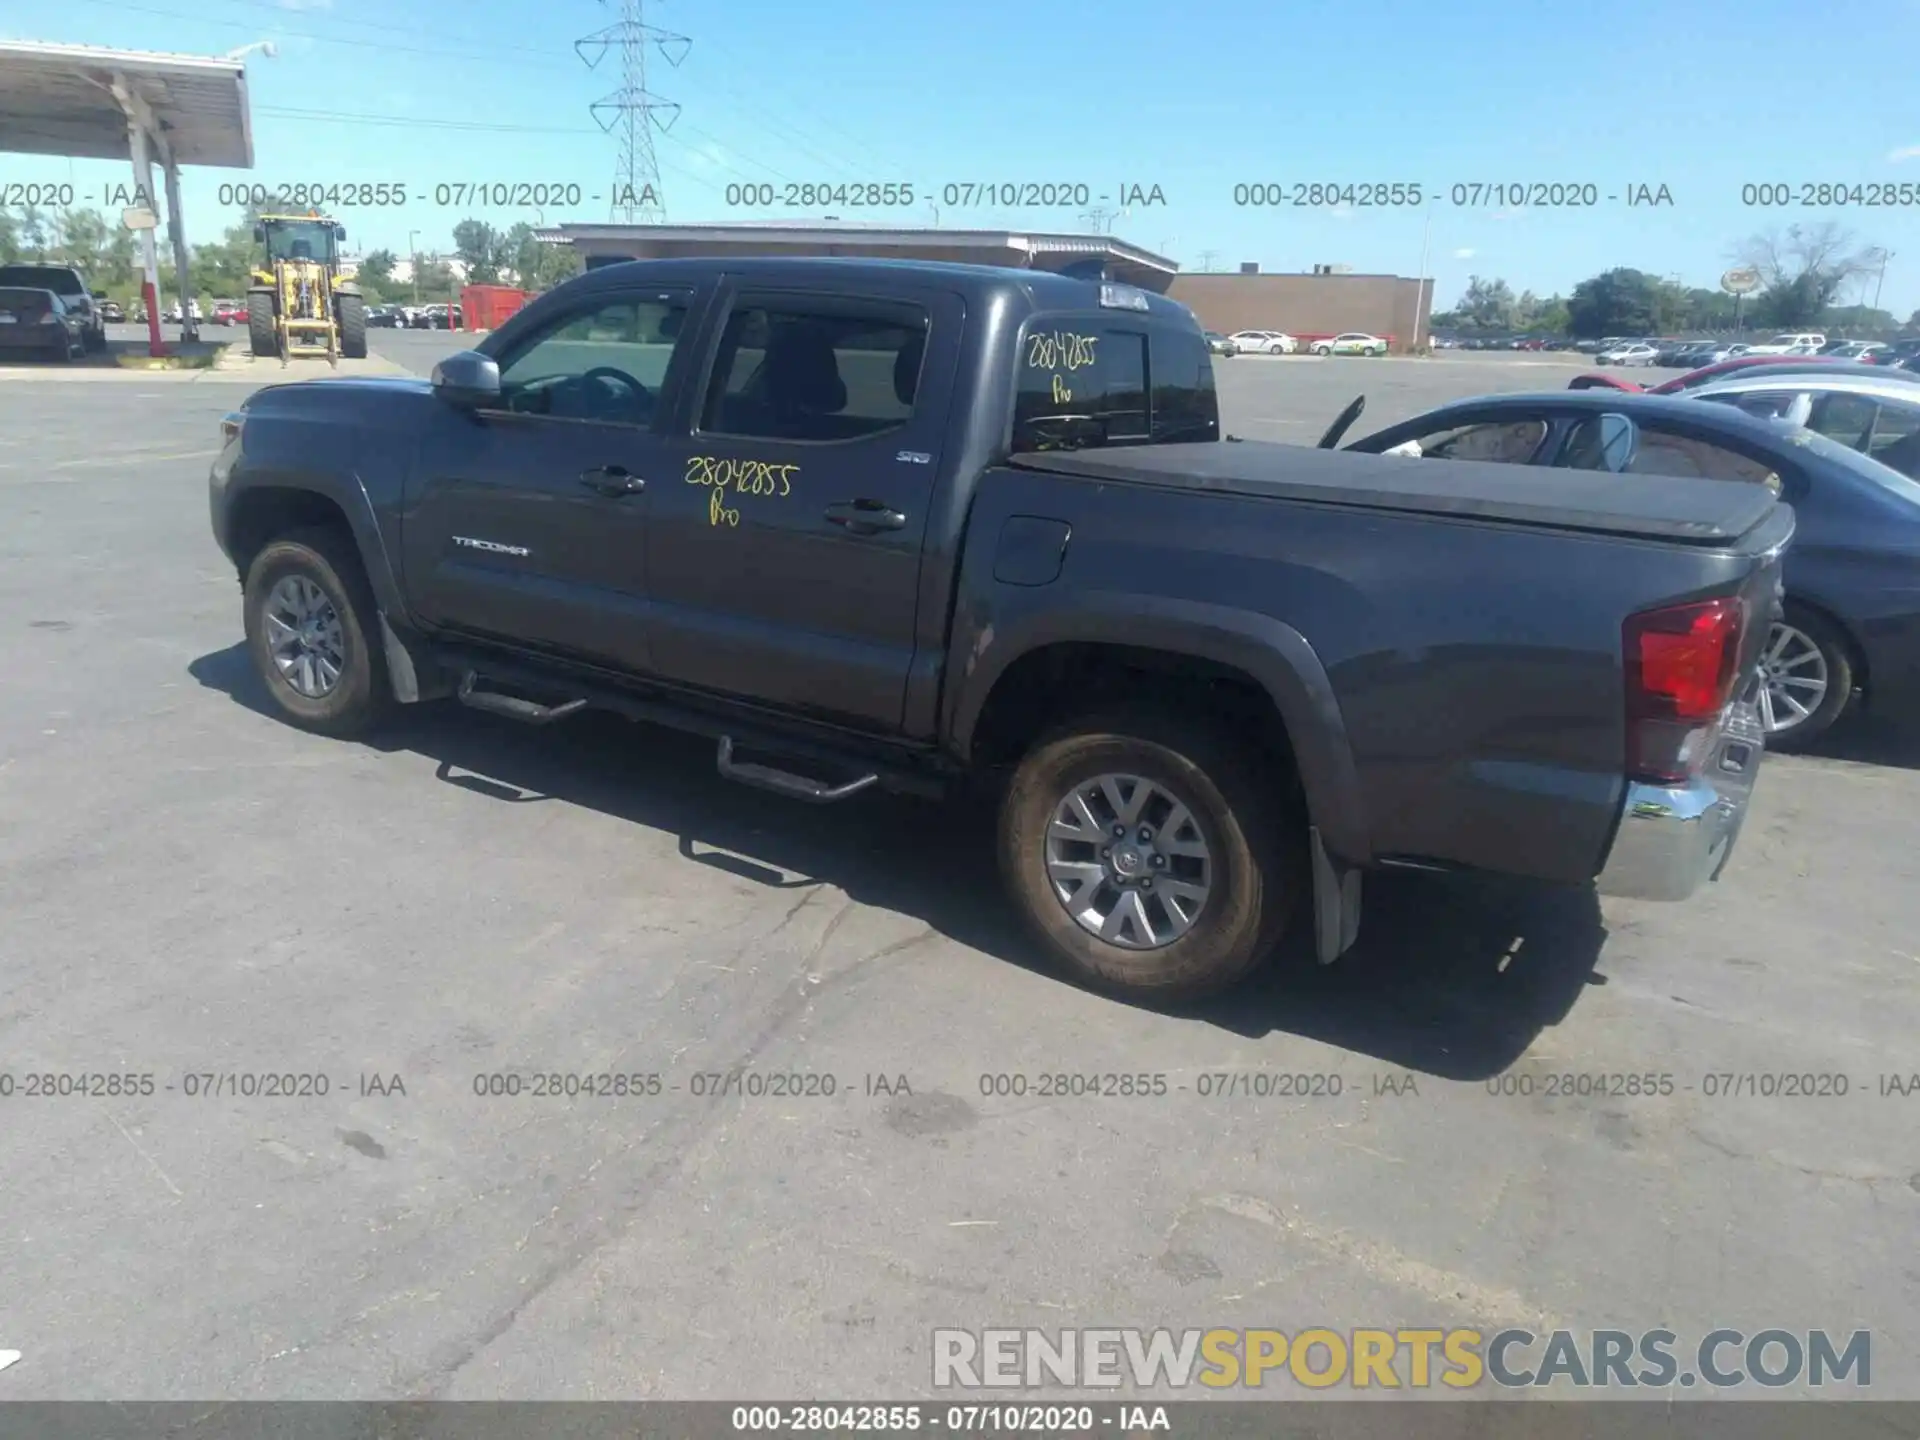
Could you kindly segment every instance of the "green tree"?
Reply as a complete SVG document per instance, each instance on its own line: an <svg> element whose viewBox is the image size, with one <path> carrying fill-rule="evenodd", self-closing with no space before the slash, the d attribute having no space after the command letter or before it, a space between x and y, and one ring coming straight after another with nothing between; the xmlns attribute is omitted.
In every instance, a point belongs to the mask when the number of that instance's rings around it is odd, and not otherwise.
<svg viewBox="0 0 1920 1440"><path fill-rule="evenodd" d="M1682 297L1678 289L1658 277L1629 267L1618 267L1578 283L1566 304L1572 334L1586 339L1614 335L1654 334L1670 327L1682 316Z"/></svg>
<svg viewBox="0 0 1920 1440"><path fill-rule="evenodd" d="M1513 327L1515 298L1508 283L1502 279L1486 280L1473 274L1469 279L1466 292L1457 309L1467 328L1485 332L1505 332Z"/></svg>
<svg viewBox="0 0 1920 1440"><path fill-rule="evenodd" d="M470 218L458 223L453 230L455 254L464 262L468 284L498 284L502 268L510 261L507 236L485 222Z"/></svg>
<svg viewBox="0 0 1920 1440"><path fill-rule="evenodd" d="M368 253L359 263L356 278L368 300L375 304L399 302L410 294L410 287L396 280L392 274L398 259L391 250L382 248Z"/></svg>
<svg viewBox="0 0 1920 1440"><path fill-rule="evenodd" d="M1853 234L1834 222L1805 227L1792 225L1783 232L1768 232L1752 236L1733 251L1737 261L1758 271L1764 286L1753 302L1752 312L1757 324L1787 328L1819 323L1845 284L1877 267L1880 253L1871 247L1859 247Z"/></svg>
<svg viewBox="0 0 1920 1440"><path fill-rule="evenodd" d="M414 264L414 278L417 285L408 287L411 294L415 287L422 302L443 302L457 299L456 292L458 285L453 269L446 261L437 258L421 256L416 258Z"/></svg>
<svg viewBox="0 0 1920 1440"><path fill-rule="evenodd" d="M519 287L532 291L545 290L581 272L580 256L571 245L550 244L539 240L533 226L518 222L506 232L506 267Z"/></svg>

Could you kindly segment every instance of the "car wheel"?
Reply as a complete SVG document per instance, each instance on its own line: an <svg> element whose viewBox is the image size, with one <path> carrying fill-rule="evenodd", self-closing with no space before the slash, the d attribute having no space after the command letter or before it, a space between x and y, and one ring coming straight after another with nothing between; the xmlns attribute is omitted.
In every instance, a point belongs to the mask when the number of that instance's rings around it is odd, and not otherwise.
<svg viewBox="0 0 1920 1440"><path fill-rule="evenodd" d="M391 702L384 662L375 651L378 609L351 540L339 530L319 529L288 534L266 545L250 564L244 586L244 617L247 642L257 670L281 713L301 728L342 738L366 732L383 717Z"/></svg>
<svg viewBox="0 0 1920 1440"><path fill-rule="evenodd" d="M1770 749L1791 751L1813 743L1839 720L1851 704L1856 672L1850 643L1838 628L1819 614L1789 603L1782 620L1773 626L1762 656L1757 698Z"/></svg>
<svg viewBox="0 0 1920 1440"><path fill-rule="evenodd" d="M1002 801L999 860L1008 891L1029 927L1059 964L1083 984L1103 991L1153 1001L1187 1000L1222 989L1245 977L1276 943L1306 886L1304 821L1251 753L1219 729L1152 711L1123 711L1070 722L1035 745L1020 762Z"/></svg>
<svg viewBox="0 0 1920 1440"><path fill-rule="evenodd" d="M1310 353L1318 356L1330 356L1331 353L1330 348L1324 345L1314 345L1311 349Z"/></svg>

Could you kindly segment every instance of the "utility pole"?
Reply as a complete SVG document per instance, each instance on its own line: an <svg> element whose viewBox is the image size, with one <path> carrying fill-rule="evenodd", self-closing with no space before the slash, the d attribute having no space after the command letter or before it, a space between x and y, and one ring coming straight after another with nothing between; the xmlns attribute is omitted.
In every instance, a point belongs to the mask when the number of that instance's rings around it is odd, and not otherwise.
<svg viewBox="0 0 1920 1440"><path fill-rule="evenodd" d="M410 268L414 304L417 309L419 303L419 279L420 257L417 242L418 230L409 230Z"/></svg>
<svg viewBox="0 0 1920 1440"><path fill-rule="evenodd" d="M662 223L666 218L652 130L670 131L682 107L652 94L647 88L647 51L655 48L670 65L678 67L691 47L692 39L647 25L644 18L644 0L601 0L618 6L619 21L577 41L574 48L589 68L595 68L610 48L619 50L621 76L619 88L588 107L592 116L605 132L618 136L619 149L611 199L611 218L628 223Z"/></svg>
<svg viewBox="0 0 1920 1440"><path fill-rule="evenodd" d="M1205 250L1200 253L1200 272L1205 273L1212 273L1214 269L1214 264L1219 253L1214 250Z"/></svg>
<svg viewBox="0 0 1920 1440"><path fill-rule="evenodd" d="M1879 265L1874 292L1873 309L1877 311L1880 307L1881 292L1888 264L1894 253L1882 248L1878 251Z"/></svg>
<svg viewBox="0 0 1920 1440"><path fill-rule="evenodd" d="M1117 213L1104 207L1095 206L1079 217L1088 224L1092 233L1099 234L1110 233L1112 220Z"/></svg>

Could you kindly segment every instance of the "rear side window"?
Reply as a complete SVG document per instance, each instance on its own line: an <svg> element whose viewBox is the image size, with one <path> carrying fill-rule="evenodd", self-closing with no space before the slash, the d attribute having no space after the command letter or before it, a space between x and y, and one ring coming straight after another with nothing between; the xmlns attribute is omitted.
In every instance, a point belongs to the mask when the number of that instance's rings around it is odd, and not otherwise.
<svg viewBox="0 0 1920 1440"><path fill-rule="evenodd" d="M1022 337L1017 358L1013 451L1020 452L1084 446L1217 439L1218 415L1211 361L1202 334L1059 317L1035 320Z"/></svg>
<svg viewBox="0 0 1920 1440"><path fill-rule="evenodd" d="M795 299L775 304L742 303L727 320L702 410L699 429L711 434L820 443L863 440L901 429L912 419L928 331L928 316L916 306L823 297L817 301Z"/></svg>

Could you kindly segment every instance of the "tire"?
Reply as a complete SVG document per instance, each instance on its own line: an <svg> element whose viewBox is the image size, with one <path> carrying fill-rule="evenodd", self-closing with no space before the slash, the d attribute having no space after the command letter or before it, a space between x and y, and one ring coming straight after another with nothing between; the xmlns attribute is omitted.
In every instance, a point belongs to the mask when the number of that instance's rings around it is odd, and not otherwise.
<svg viewBox="0 0 1920 1440"><path fill-rule="evenodd" d="M1315 345L1310 349L1312 354L1324 357L1331 357L1331 348L1323 345Z"/></svg>
<svg viewBox="0 0 1920 1440"><path fill-rule="evenodd" d="M1218 730L1155 711L1122 711L1082 717L1042 737L1019 763L1001 801L998 850L1003 883L1025 922L1055 961L1079 982L1101 992L1158 1003L1189 1000L1225 989L1247 976L1277 942L1306 887L1305 822L1277 778L1266 774L1253 755ZM1101 938L1070 913L1047 870L1054 814L1079 786L1109 775L1138 777L1188 807L1203 845L1211 863L1210 886L1185 933L1155 948L1131 947ZM1137 871L1163 877L1159 900L1138 892L1154 926L1174 930L1166 880L1184 870L1191 879L1193 861L1173 855L1164 868ZM1105 879L1089 880L1090 910L1110 914L1126 901ZM1064 859L1102 863L1092 840L1062 846ZM1168 819L1156 798L1140 817ZM1113 838L1103 827L1099 842Z"/></svg>
<svg viewBox="0 0 1920 1440"><path fill-rule="evenodd" d="M247 308L250 351L256 357L277 357L279 352L273 306L273 297L270 291L249 291Z"/></svg>
<svg viewBox="0 0 1920 1440"><path fill-rule="evenodd" d="M1818 652L1819 664L1793 664L1781 673L1783 679L1801 678L1823 670L1827 688L1809 715L1785 729L1775 730L1776 718L1785 708L1773 696L1799 692L1804 703L1804 687L1778 684L1768 686L1764 672L1760 692L1763 722L1767 725L1766 748L1791 754L1818 741L1850 710L1858 675L1851 641L1821 613L1788 601L1782 622L1774 627L1764 652L1763 668L1783 642L1782 631L1796 632ZM1791 663L1797 651L1803 653L1800 641L1789 633L1781 659Z"/></svg>
<svg viewBox="0 0 1920 1440"><path fill-rule="evenodd" d="M275 539L262 549L250 565L242 592L247 646L259 676L280 712L296 727L342 739L366 733L384 719L392 703L384 659L377 649L378 609L351 538L339 529L321 528L294 532ZM341 661L337 680L323 696L303 695L281 670L270 647L267 616L275 588L288 578L307 581L324 595L338 620L337 640Z"/></svg>
<svg viewBox="0 0 1920 1440"><path fill-rule="evenodd" d="M88 329L83 332L82 348L84 353L97 353L104 352L107 348L107 335L103 324L99 329Z"/></svg>
<svg viewBox="0 0 1920 1440"><path fill-rule="evenodd" d="M339 325L342 357L350 359L365 359L368 353L367 334L367 322L364 298L356 294L338 294L336 298L336 317Z"/></svg>

